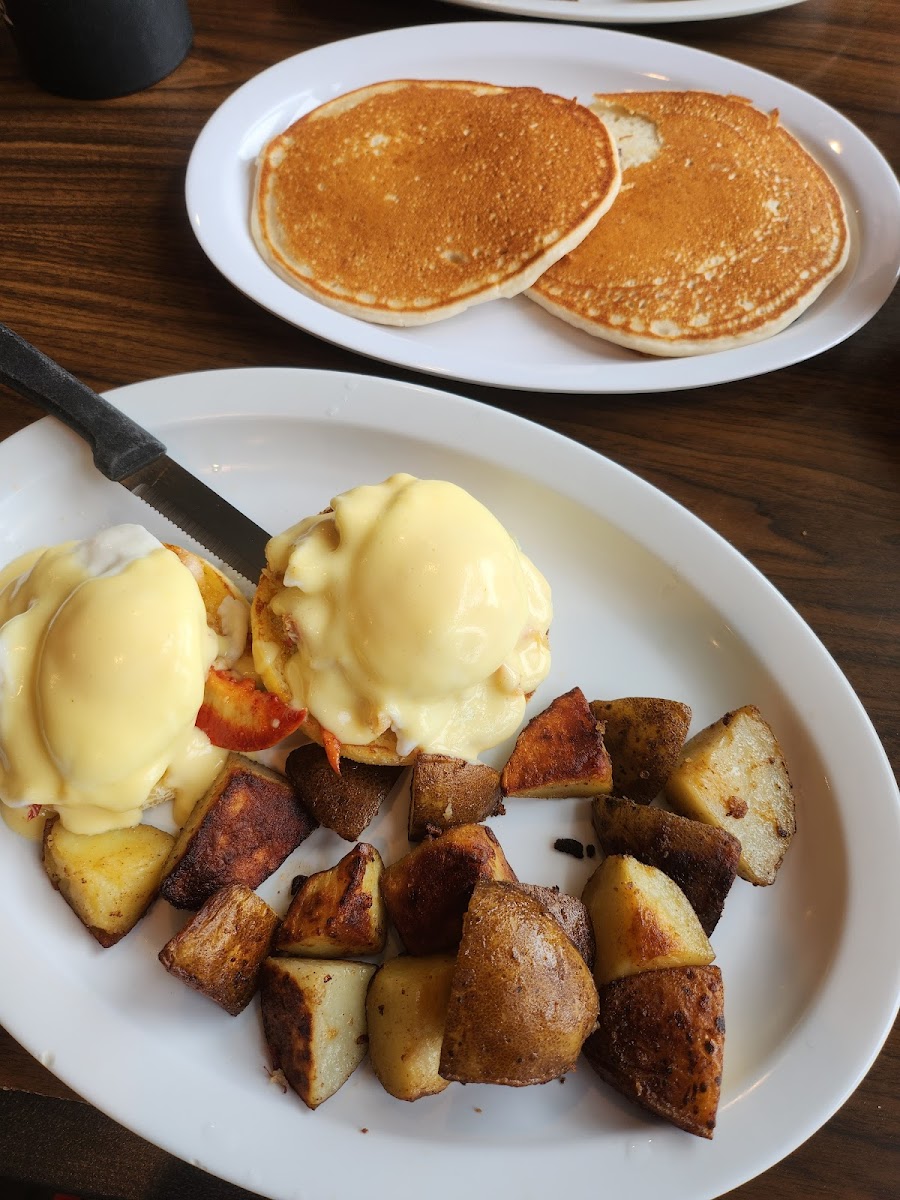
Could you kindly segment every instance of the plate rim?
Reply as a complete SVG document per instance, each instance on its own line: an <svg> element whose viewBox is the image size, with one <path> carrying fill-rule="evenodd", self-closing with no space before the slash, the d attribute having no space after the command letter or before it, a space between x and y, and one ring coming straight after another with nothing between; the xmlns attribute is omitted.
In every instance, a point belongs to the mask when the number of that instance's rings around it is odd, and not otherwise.
<svg viewBox="0 0 900 1200"><path fill-rule="evenodd" d="M189 222L203 252L220 273L253 302L306 333L372 359L451 382L569 394L629 394L685 390L759 376L815 357L850 337L880 310L900 276L900 184L877 145L844 115L810 93L771 74L709 52L636 33L590 26L522 21L484 21L410 26L358 35L303 51L263 70L233 91L211 115L193 143L185 175L184 194ZM514 62L528 50L554 60L627 61L632 55L645 75L653 65L696 77L698 87L719 90L710 81L725 69L733 85L760 107L789 109L788 127L801 137L826 123L832 137L819 137L818 156L833 155L824 165L841 188L851 225L851 259L847 267L805 314L776 336L746 346L707 355L667 358L631 355L593 362L522 364L507 360L468 365L458 346L430 347L428 325L411 333L348 317L294 290L264 263L250 238L248 220L223 216L222 194L243 213L249 202L249 189L240 181L240 147L273 110L304 91L297 81L326 78L332 62L350 64L351 77L333 89L335 96L365 80L385 77L373 67L361 73L356 61L377 63L379 50L413 57L432 36L441 39L433 54L462 53L445 49L471 36L502 61ZM589 349L596 341L563 323L558 333ZM856 160L851 180L843 165L849 153ZM519 296L508 303L531 307L533 302ZM840 298L829 306L828 295L841 288ZM599 354L621 351L601 343Z"/></svg>
<svg viewBox="0 0 900 1200"><path fill-rule="evenodd" d="M525 475L555 489L625 531L664 562L673 563L706 600L728 614L729 603L718 604L720 594L727 599L753 585L761 600L763 615L750 613L743 627L761 627L773 610L791 627L793 669L812 668L812 681L823 675L837 688L838 707L866 731L867 768L889 790L894 806L882 816L900 846L900 799L887 757L862 706L839 667L809 625L752 564L714 530L651 483L590 448L528 419L445 391L359 373L283 368L237 368L164 377L126 386L104 393L112 402L160 433L216 416L309 419L312 415L362 429L383 425L373 401L360 395L369 389L403 408L405 420L401 430L444 444L488 462L500 452L465 445L456 416L461 408L478 413L481 422L502 432L504 439L503 461L533 445L541 454L520 469ZM800 1114L799 1123L749 1171L723 1172L719 1164L702 1166L706 1178L715 1178L710 1197L756 1176L796 1148L843 1104L876 1058L895 1018L900 1000L900 957L885 984L878 1028L865 1024L866 1053L854 1060L854 1068L833 1090L824 1109ZM232 1153L228 1172L195 1156L189 1134L166 1138L146 1131L146 1095L127 1098L126 1107L109 1115L174 1154L254 1190L269 1186L263 1177L238 1166ZM57 1063L48 1062L40 1038L47 1036L46 1026L35 1032L52 1006L49 995L22 1020L7 1015L8 996L0 996L0 1014L12 1034L53 1070L65 1062L65 1054L56 1053ZM22 465L30 442L68 447L79 440L47 417L0 444L0 466L12 457ZM125 1092L127 1078L113 1061L100 1069L85 1089L83 1074L76 1081L65 1067L57 1073L100 1108L111 1111L95 1091L101 1085ZM365 1166L389 1163L398 1145L408 1146L407 1140L383 1133L367 1143L367 1153L378 1147ZM713 545L715 559L726 556L732 569L726 582L710 583L702 554L694 559L692 550ZM221 407L218 412L203 408L187 413L178 391L195 387L212 391ZM848 911L835 960L845 957L860 926L848 896ZM352 384L346 398L348 414L330 411L328 389L339 384ZM484 1147L465 1148L476 1177L497 1155ZM659 555L655 546L669 541L672 525L686 532L687 548ZM691 1170L705 1148L678 1144L678 1167ZM305 384L314 397L310 401L302 386L274 400L270 386L278 377L284 382ZM580 494L579 490L588 472L601 463L599 492ZM597 495L623 495L627 502L616 509L615 517L603 511ZM523 1158L537 1181L541 1176L541 1159L532 1151ZM226 392L232 382L255 398L249 406ZM641 509L648 507L660 521L648 532ZM886 881L885 887L900 899L900 879ZM279 1188L277 1195L295 1197L308 1193ZM808 1010L818 1014L823 999L818 997ZM82 998L79 993L71 1016L80 1014ZM21 949L13 938L11 952L13 962ZM768 671L774 669L765 653L761 660ZM427 392L430 405L418 403ZM777 1063L770 1074L777 1075L781 1063ZM701 1200L695 1188L691 1200ZM155 1099L165 1099L151 1088ZM791 1034L791 1049L798 1032ZM560 464L572 469L559 472ZM0 493L0 504L9 500ZM21 985L14 977L13 990ZM5 916L0 910L0 929ZM436 411L440 419L434 430ZM453 1186L458 1188L460 1171ZM55 438L57 429L64 441Z"/></svg>
<svg viewBox="0 0 900 1200"><path fill-rule="evenodd" d="M475 9L578 23L621 25L708 21L743 16L751 16L798 5L806 0L702 0L634 0L630 5L613 4L605 0L583 0L575 6L568 0L443 0L443 2Z"/></svg>

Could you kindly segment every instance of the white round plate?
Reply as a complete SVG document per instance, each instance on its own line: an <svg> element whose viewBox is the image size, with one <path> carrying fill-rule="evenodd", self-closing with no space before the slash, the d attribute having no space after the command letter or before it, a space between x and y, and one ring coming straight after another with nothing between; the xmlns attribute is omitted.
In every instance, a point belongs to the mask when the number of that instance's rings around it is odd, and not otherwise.
<svg viewBox="0 0 900 1200"><path fill-rule="evenodd" d="M655 24L696 21L751 15L796 5L804 0L448 0L448 2L468 7L501 13L582 23L610 25L639 24Z"/></svg>
<svg viewBox="0 0 900 1200"><path fill-rule="evenodd" d="M590 28L517 22L439 24L367 35L307 51L270 68L241 87L215 112L196 141L187 170L186 197L191 225L208 257L231 282L262 306L313 334L373 358L432 374L491 385L549 392L626 393L693 388L761 374L811 357L849 336L873 315L889 295L900 266L900 186L874 145L841 115L804 92L763 73L696 50L630 34ZM783 123L813 151L842 189L853 237L850 261L840 276L796 323L767 341L716 354L678 359L652 359L580 332L523 296L475 306L448 320L412 329L390 328L346 316L299 293L269 269L257 251L248 228L255 159L262 145L301 115L335 96L375 81L408 76L477 79L505 85L534 85L588 102L594 92L653 88L694 88L743 94L763 109L779 109Z"/></svg>
<svg viewBox="0 0 900 1200"><path fill-rule="evenodd" d="M725 980L727 1032L722 1102L714 1141L693 1138L623 1102L583 1065L561 1085L514 1089L452 1085L444 1094L407 1105L384 1093L366 1063L315 1114L269 1081L257 1007L234 1019L166 974L156 953L186 918L160 901L121 944L101 950L43 876L36 847L0 827L0 941L4 954L0 1020L31 1052L86 1098L147 1139L219 1176L278 1200L349 1200L376 1190L400 1200L494 1195L539 1200L558 1193L625 1195L632 1200L708 1200L766 1169L811 1135L853 1091L887 1035L900 993L899 947L884 937L884 916L900 907L900 808L893 776L870 723L844 677L809 628L757 571L709 528L649 485L594 452L521 418L447 394L382 379L285 369L212 372L157 380L111 392L112 400L169 444L171 453L263 525L278 531L348 487L402 471L456 481L493 508L545 573L554 590L553 667L529 711L578 684L590 698L635 694L677 697L693 706L695 730L742 703L757 703L777 732L796 783L799 831L774 886L759 889L737 880L712 939ZM47 418L0 445L0 558L124 520L141 520L162 537L174 532L128 492L98 476L81 441ZM592 840L586 800L516 801L493 826L519 878L579 892L593 865L554 851L559 836ZM335 863L348 845L319 828L259 890L281 913L287 908L291 877ZM406 801L399 793L365 833L389 861L406 851Z"/></svg>

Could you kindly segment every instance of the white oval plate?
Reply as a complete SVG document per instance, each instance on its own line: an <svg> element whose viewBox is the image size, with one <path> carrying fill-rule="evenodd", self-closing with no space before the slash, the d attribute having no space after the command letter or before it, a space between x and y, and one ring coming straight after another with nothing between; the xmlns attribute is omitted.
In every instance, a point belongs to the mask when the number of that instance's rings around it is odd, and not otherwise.
<svg viewBox="0 0 900 1200"><path fill-rule="evenodd" d="M186 200L192 227L208 257L235 286L266 308L312 334L383 361L437 375L491 385L554 392L625 393L693 388L761 374L811 357L849 336L873 315L889 295L900 266L900 186L874 145L842 116L808 94L770 76L716 56L650 38L599 29L517 22L437 24L367 35L307 51L270 68L241 87L214 113L195 143L187 171ZM853 241L850 260L843 273L796 323L774 337L750 346L700 357L661 359L640 355L579 331L522 296L476 306L448 320L413 329L390 328L346 316L299 293L273 273L258 254L249 231L248 218L256 155L263 144L301 115L337 95L380 79L407 76L478 79L506 85L533 85L588 101L594 92L668 87L740 93L764 109L779 109L784 125L804 141L840 185L849 214Z"/></svg>
<svg viewBox="0 0 900 1200"><path fill-rule="evenodd" d="M753 15L798 4L804 0L448 0L448 2L487 11L573 22L607 24L660 24L670 22L702 21L729 17Z"/></svg>
<svg viewBox="0 0 900 1200"><path fill-rule="evenodd" d="M553 666L530 711L577 684L591 697L637 694L677 697L691 704L697 729L742 703L758 703L781 739L797 788L799 832L774 887L757 889L737 880L713 940L725 982L728 1029L722 1102L714 1142L696 1139L625 1104L583 1065L562 1084L520 1089L451 1086L443 1095L408 1104L390 1099L365 1065L315 1114L269 1082L256 1005L234 1019L169 976L156 961L158 950L186 918L160 902L126 939L107 951L96 945L42 874L36 848L0 827L0 943L4 948L0 1020L32 1053L99 1108L166 1150L251 1190L282 1200L326 1200L388 1191L397 1200L455 1200L460 1195L534 1198L602 1191L638 1200L707 1200L764 1170L812 1134L854 1089L887 1035L900 992L900 955L883 936L884 915L900 906L900 811L895 783L875 733L846 680L808 627L752 566L706 526L654 488L588 449L520 418L451 395L387 380L331 373L277 369L215 372L156 380L111 392L112 400L164 439L175 456L267 528L279 530L349 486L402 471L457 481L494 509L546 574L554 590ZM129 493L95 473L84 445L64 427L46 419L0 445L0 559L122 520L142 520L163 537L173 531ZM591 840L587 801L517 801L493 825L519 877L579 892L592 866L551 849L560 835ZM260 891L282 913L293 875L335 863L347 845L320 828ZM405 799L398 795L365 834L390 860L407 850Z"/></svg>

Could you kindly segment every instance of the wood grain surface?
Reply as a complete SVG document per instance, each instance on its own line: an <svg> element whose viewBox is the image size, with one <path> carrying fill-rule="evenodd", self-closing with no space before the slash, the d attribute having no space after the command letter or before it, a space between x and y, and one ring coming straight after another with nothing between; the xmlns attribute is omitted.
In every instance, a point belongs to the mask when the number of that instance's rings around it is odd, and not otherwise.
<svg viewBox="0 0 900 1200"><path fill-rule="evenodd" d="M135 96L94 103L63 99L41 91L25 77L8 36L0 34L0 318L98 390L173 373L225 367L286 365L340 369L443 384L359 357L289 326L239 294L208 262L189 228L183 197L185 166L194 141L211 112L240 84L277 61L311 47L365 32L407 25L481 19L477 11L424 0L254 0L191 0L196 42L188 58L167 80ZM898 299L896 295L852 338L812 360L764 377L686 392L652 395L544 395L449 383L450 389L538 421L600 451L674 497L728 539L774 583L819 635L859 694L896 770L900 757L900 456ZM870 137L896 168L900 144L900 24L896 0L810 0L756 17L634 28L629 31L690 45L775 74L839 109ZM244 1194L180 1165L84 1105L0 1030L0 1174L128 1200L198 1195L224 1200ZM860 1087L826 1126L780 1164L730 1194L737 1200L887 1200L900 1192L900 1036L896 1029ZM41 415L0 386L0 439ZM898 914L889 914L895 954Z"/></svg>

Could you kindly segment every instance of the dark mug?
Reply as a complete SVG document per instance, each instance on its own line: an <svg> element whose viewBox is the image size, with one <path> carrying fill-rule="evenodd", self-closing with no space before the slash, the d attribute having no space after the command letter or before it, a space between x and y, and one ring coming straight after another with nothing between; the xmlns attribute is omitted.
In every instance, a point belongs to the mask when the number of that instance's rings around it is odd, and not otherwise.
<svg viewBox="0 0 900 1200"><path fill-rule="evenodd" d="M173 71L183 60L191 46L193 31L187 0L0 0L0 14L6 19L26 71L39 86L52 93L79 99L103 99L129 94L151 86Z"/></svg>

